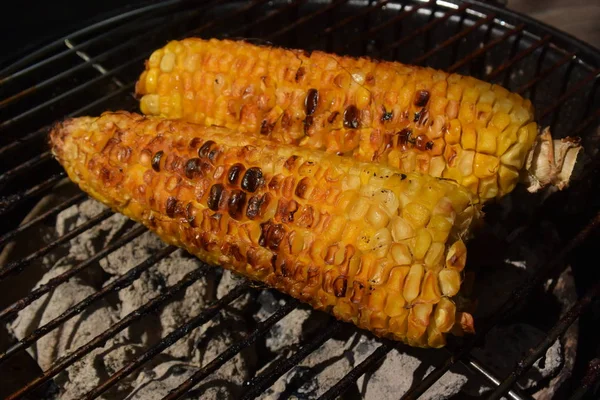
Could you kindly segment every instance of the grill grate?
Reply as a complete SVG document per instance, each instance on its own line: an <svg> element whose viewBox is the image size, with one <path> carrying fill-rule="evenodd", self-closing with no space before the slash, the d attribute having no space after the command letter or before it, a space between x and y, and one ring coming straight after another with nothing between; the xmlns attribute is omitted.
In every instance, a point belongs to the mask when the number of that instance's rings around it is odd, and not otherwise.
<svg viewBox="0 0 600 400"><path fill-rule="evenodd" d="M207 37L245 37L287 46L393 59L471 75L500 84L533 99L541 125L550 125L555 136L581 135L590 161L583 178L566 193L557 194L521 220L520 240L526 240L527 232L540 232L539 220L555 214L557 203L567 210L574 194L589 195L600 159L595 153L599 136L593 134L600 118L600 53L567 36L501 8L476 1L313 1L191 2L174 0L122 14L60 39L0 70L0 108L4 117L0 125L0 213L6 220L0 239L0 247L15 239L24 241L23 234L87 198L79 193L22 225L17 225L37 201L66 179L43 144L50 124L59 117L98 113L106 109L135 109L136 103L131 93L145 57L167 40L192 35ZM553 259L515 291L511 299L479 327L477 335L448 349L447 359L402 396L405 400L419 397L456 363L461 361L494 384L493 399L506 394L514 400L532 398L513 385L547 349L587 309L598 294L599 286L595 285L548 331L547 338L536 346L507 377L497 377L469 354L491 328L515 311L516 306L549 277L564 270L567 258L592 235L600 220L592 204L572 222L567 211L554 219L563 222L565 237L574 237ZM147 314L159 309L207 273L206 266L194 271L78 349L56 361L52 367L7 398L22 398ZM208 322L242 294L258 290L244 282L120 369L84 397L88 399L96 398L194 329ZM146 259L123 275L0 353L0 369L6 360L25 349L98 300L129 286L144 272L176 250L169 246ZM305 341L292 356L276 359L267 369L249 381L243 399L254 398L346 326L331 319L321 332ZM165 398L177 399L267 332L279 321L299 306L297 301L289 299L239 342L234 344L176 388ZM0 310L0 320L6 322L31 303L147 231L138 225L100 252ZM8 281L35 261L113 215L106 210L29 255L0 267L0 282ZM331 400L344 393L362 375L376 368L393 348L403 352L404 346L382 340L380 346L320 397ZM598 377L592 365L572 398L580 398L595 385Z"/></svg>

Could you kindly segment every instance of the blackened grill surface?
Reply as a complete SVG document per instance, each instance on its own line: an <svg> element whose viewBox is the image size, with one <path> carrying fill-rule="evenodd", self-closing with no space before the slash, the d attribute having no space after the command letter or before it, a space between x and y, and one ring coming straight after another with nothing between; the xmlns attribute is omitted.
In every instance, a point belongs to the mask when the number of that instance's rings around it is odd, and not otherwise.
<svg viewBox="0 0 600 400"><path fill-rule="evenodd" d="M505 202L487 207L487 218L502 249L497 259L513 253L515 247L535 246L536 236L547 234L547 226L555 227L562 246L544 260L533 275L511 289L515 293L490 316L482 318L478 335L450 343L448 356L434 371L403 394L404 398L414 398L433 384L449 368L459 361L489 370L472 358L470 349L480 344L489 328L512 321L530 321L557 338L579 317L579 356L572 377L559 387L555 398L594 396L598 375L594 326L598 320L597 309L588 310L597 296L599 273L588 261L599 238L598 149L600 110L600 54L589 46L507 10L478 2L392 1L293 1L287 2L258 0L251 2L170 2L127 13L56 41L0 71L0 134L0 213L3 219L0 244L8 248L10 240L27 241L27 230L50 224L57 214L85 198L79 193L17 228L34 205L64 179L64 174L47 152L45 135L51 123L66 116L97 114L105 110L136 109L132 88L149 53L169 40L187 36L248 38L257 42L312 50L317 49L356 56L363 55L424 65L470 75L501 85L533 99L540 125L550 126L555 137L581 135L587 158L583 173L570 189L545 199L516 190ZM164 294L63 359L42 374L22 350L97 299L128 286L144 270L174 250L168 247L155 257L144 261L109 285L43 328L17 343L0 342L0 372L13 360L31 364L29 379L4 388L16 398L26 393L40 396L43 391L53 390L52 377L118 331L157 307L205 273L203 268L191 273ZM54 289L103 256L144 232L135 229L95 258L85 260L47 287L18 294L8 288L35 284L22 282L38 259L68 245L69 240L112 215L108 210L43 247L33 247L26 256L0 265L0 302L0 318L5 322L45 292ZM243 284L212 305L107 379L85 396L93 399L165 349L176 339L212 317L248 288ZM328 328L300 343L297 351L288 358L275 359L269 367L249 380L243 398L253 398L332 337L343 337L339 324L329 320ZM551 318L528 300L546 285L553 285L568 264L572 269L580 299L565 315ZM284 305L250 332L245 340L231 347L173 391L169 398L175 398L196 385L243 348L266 334L270 327L298 306L287 298ZM326 399L356 388L356 380L362 375L368 376L393 349L409 350L383 340L378 348L324 394ZM509 376L497 376L496 398L512 388L510 395L525 399L529 394L512 385L537 357L525 355ZM471 267L483 276L486 259L477 255L471 257ZM552 342L539 342L530 354L541 355ZM485 256L489 252L483 238L474 240ZM427 363L427 352L419 356Z"/></svg>

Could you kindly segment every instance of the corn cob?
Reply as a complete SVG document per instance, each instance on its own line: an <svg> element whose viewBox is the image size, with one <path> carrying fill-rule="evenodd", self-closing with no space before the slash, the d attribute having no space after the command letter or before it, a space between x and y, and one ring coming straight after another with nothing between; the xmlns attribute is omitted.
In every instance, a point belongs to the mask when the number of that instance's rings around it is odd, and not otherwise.
<svg viewBox="0 0 600 400"><path fill-rule="evenodd" d="M418 172L454 180L469 189L484 201L507 194L515 187L527 156L538 134L531 102L497 85L492 85L473 78L425 68L363 58L353 58L324 53L259 46L241 41L189 39L171 42L151 55L136 85L136 92L141 98L141 111L146 114L176 118L207 125L218 125L241 131L258 134L281 143L294 144L335 153L350 154L362 161L387 164L404 172Z"/></svg>
<svg viewBox="0 0 600 400"><path fill-rule="evenodd" d="M462 240L478 208L469 191L453 182L415 173L404 174L393 168L251 137L219 127L206 127L175 120L166 120L121 112L103 114L100 118L83 117L67 120L55 126L50 135L52 151L72 180L93 197L156 232L165 242L182 247L206 262L220 265L268 285L376 334L422 347L442 347L448 332L472 330L472 317L457 309L453 299L461 286L461 273L466 263L466 249Z"/></svg>

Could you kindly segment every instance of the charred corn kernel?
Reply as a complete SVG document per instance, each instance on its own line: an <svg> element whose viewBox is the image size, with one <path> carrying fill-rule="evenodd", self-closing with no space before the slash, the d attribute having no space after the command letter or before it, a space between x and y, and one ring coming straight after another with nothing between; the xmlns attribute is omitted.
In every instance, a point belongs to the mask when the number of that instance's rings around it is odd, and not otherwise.
<svg viewBox="0 0 600 400"><path fill-rule="evenodd" d="M453 296L457 294L461 284L460 274L458 271L451 269L444 269L438 273L441 291L444 296Z"/></svg>
<svg viewBox="0 0 600 400"><path fill-rule="evenodd" d="M454 182L415 173L402 173L397 169L291 145L284 145L220 127L204 127L182 121L119 112L103 114L100 118L84 117L66 120L51 131L52 151L74 181L89 194L116 210L145 225L168 243L184 248L207 263L217 264L275 288L310 304L317 309L329 310L336 318L354 323L379 335L419 346L440 345L444 340L437 325L427 330L437 304L457 292L466 255L465 245L447 243L436 231L456 230L458 237L467 233L468 227L455 226L448 222L470 220L475 214L474 195Z"/></svg>
<svg viewBox="0 0 600 400"><path fill-rule="evenodd" d="M209 125L213 124L248 133L278 142L351 155L361 161L374 161L397 168L406 173L418 171L435 176L445 176L447 169L453 165L450 157L433 159L446 153L448 145L457 145L460 149L500 157L519 140L526 150L517 154L521 165L533 143L537 130L530 102L496 85L491 85L473 78L399 63L350 58L316 51L310 52L261 46L239 41L191 38L172 42L152 54L136 85L136 93L141 96L141 109L144 113ZM476 195L501 197L514 185L498 181L498 191L478 191L478 185L470 185ZM476 174L466 167L450 173L459 182ZM501 134L510 126L515 126L520 135ZM173 92L180 94L186 93L184 101L172 101Z"/></svg>

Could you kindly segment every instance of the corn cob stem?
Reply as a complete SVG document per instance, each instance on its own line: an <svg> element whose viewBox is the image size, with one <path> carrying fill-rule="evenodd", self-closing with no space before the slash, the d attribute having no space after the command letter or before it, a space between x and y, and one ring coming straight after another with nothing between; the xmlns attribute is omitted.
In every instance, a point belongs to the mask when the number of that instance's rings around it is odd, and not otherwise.
<svg viewBox="0 0 600 400"><path fill-rule="evenodd" d="M252 138L223 128L209 127L124 113L106 113L98 118L84 117L67 120L55 126L50 135L53 154L64 167L72 180L93 197L153 230L166 242L185 248L206 262L221 265L255 280L263 282L334 316L380 335L421 347L442 347L445 343L445 334L473 319L457 310L452 299L460 289L462 271L466 261L466 249L462 240L478 210L469 191L453 182L415 173L405 174L396 169L376 164L361 163L353 159Z"/></svg>
<svg viewBox="0 0 600 400"><path fill-rule="evenodd" d="M364 58L355 59L317 51L311 52L259 46L243 42L189 38L172 42L152 54L136 85L136 93L141 96L141 111L146 114L176 118L207 125L213 124L255 134L279 142L350 155L362 161L383 163L407 172L418 172L454 180L479 196L483 201L502 196L513 190L538 133L531 102L501 87L472 78L430 69Z"/></svg>

